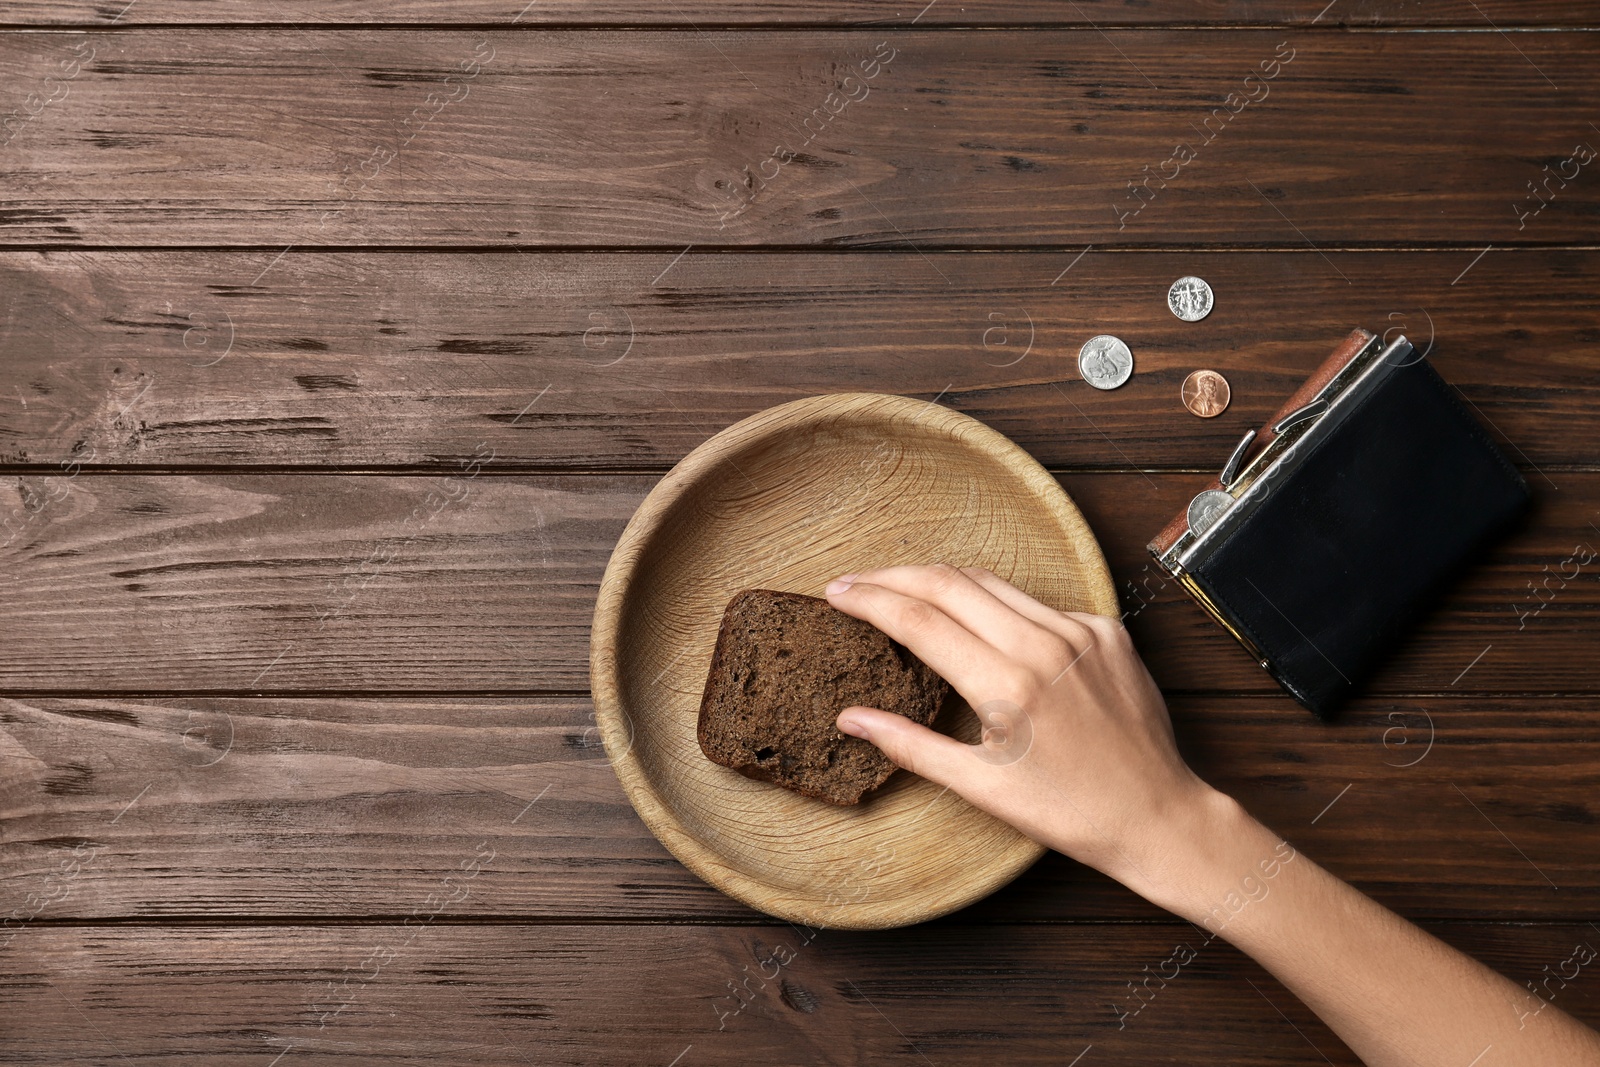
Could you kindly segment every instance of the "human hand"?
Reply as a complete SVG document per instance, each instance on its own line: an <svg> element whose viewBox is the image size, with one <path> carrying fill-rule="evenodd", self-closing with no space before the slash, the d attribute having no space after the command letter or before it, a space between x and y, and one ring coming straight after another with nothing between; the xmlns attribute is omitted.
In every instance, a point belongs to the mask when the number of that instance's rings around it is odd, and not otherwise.
<svg viewBox="0 0 1600 1067"><path fill-rule="evenodd" d="M891 712L858 707L844 709L836 719L839 730L869 740L898 765L944 786L1042 843L1102 871L1154 900L1174 845L1193 841L1197 824L1231 802L1197 778L1178 754L1164 700L1119 619L1091 614L1055 611L985 569L938 564L884 568L838 578L825 589L831 605L877 626L948 680L984 723L984 743L970 746Z"/></svg>
<svg viewBox="0 0 1600 1067"><path fill-rule="evenodd" d="M825 593L833 606L877 626L948 680L985 723L985 743L970 746L893 713L858 707L841 710L838 728L871 741L897 764L942 785L1034 838L1115 878L1160 905L1223 936L1281 980L1372 1067L1451 1067L1493 1048L1503 1064L1600 1064L1600 1035L1394 914L1310 861L1193 773L1177 752L1164 701L1118 619L1050 609L986 570L939 565L874 569L831 582ZM1512 1005L1538 1002L1541 1025L1525 1028Z"/></svg>

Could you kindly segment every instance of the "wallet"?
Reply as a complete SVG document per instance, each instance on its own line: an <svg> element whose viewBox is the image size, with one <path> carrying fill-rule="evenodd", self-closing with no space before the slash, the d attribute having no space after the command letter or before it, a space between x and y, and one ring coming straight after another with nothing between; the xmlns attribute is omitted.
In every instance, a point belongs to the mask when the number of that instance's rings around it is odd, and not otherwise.
<svg viewBox="0 0 1600 1067"><path fill-rule="evenodd" d="M1389 343L1365 329L1355 329L1263 428L1245 433L1220 472L1148 546L1158 563L1302 705L1325 719L1379 663L1472 555L1508 528L1531 500L1527 483L1453 391L1403 335Z"/></svg>

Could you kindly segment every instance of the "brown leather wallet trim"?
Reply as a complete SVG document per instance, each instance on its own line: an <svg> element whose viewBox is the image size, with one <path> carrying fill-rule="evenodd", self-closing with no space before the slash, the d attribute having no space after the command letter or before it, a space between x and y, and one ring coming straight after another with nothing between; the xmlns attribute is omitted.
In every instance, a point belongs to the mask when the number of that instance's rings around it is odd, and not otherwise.
<svg viewBox="0 0 1600 1067"><path fill-rule="evenodd" d="M1374 336L1370 331L1356 327L1346 338L1302 385L1290 397L1259 431L1252 447L1252 453L1259 453L1275 436L1272 427L1292 412L1306 405L1341 370L1370 343Z"/></svg>
<svg viewBox="0 0 1600 1067"><path fill-rule="evenodd" d="M1305 405L1374 338L1374 334L1362 328L1355 328L1258 431L1250 453L1244 460L1245 464L1274 438L1273 426L1289 414ZM1170 549L1188 528L1187 503L1147 546L1148 551L1159 557ZM1220 477L1215 477L1192 496L1207 489L1221 489Z"/></svg>

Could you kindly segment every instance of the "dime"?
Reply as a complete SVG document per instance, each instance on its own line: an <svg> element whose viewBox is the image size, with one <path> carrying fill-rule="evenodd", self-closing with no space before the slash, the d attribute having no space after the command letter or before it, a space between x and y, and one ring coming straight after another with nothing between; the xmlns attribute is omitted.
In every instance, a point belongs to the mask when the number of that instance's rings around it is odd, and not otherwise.
<svg viewBox="0 0 1600 1067"><path fill-rule="evenodd" d="M1205 318L1213 309L1213 291L1203 279L1192 276L1185 276L1171 284L1167 296L1169 309L1181 320L1191 322Z"/></svg>
<svg viewBox="0 0 1600 1067"><path fill-rule="evenodd" d="M1192 534L1197 538L1213 525L1234 503L1234 498L1223 490L1205 490L1195 496L1191 501L1187 510L1187 521Z"/></svg>
<svg viewBox="0 0 1600 1067"><path fill-rule="evenodd" d="M1110 390L1121 386L1130 378L1133 367L1133 356L1127 345L1117 337L1109 335L1098 335L1083 343L1078 356L1078 365L1081 377L1089 384L1097 389Z"/></svg>
<svg viewBox="0 0 1600 1067"><path fill-rule="evenodd" d="M1202 418L1212 418L1223 412L1231 400L1231 390L1228 382L1221 374L1213 370L1205 369L1192 372L1181 385L1181 396L1185 407L1193 414Z"/></svg>

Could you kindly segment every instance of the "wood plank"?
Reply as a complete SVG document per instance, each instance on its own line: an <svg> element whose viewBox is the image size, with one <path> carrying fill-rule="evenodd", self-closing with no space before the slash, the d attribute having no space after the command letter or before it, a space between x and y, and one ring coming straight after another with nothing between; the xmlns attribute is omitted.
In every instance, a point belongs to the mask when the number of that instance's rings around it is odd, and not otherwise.
<svg viewBox="0 0 1600 1067"><path fill-rule="evenodd" d="M474 878L472 894L446 902L444 916L749 921L760 918L679 866L636 817L600 748L587 698L544 697L519 699L413 698L12 698L0 700L0 751L13 771L0 786L0 915L13 923L126 918L392 917L426 896L481 841L497 858ZM1284 697L1177 697L1170 702L1180 744L1196 769L1323 865L1411 918L1578 919L1600 910L1600 841L1592 831L1600 769L1600 699L1574 698L1363 700L1332 726L1316 722ZM959 914L963 923L1159 918L1165 914L1099 874L1052 853L1008 888Z"/></svg>
<svg viewBox="0 0 1600 1067"><path fill-rule="evenodd" d="M1199 946L1190 926L966 927L946 923L867 935L793 927L429 925L425 909L415 926L118 927L31 929L13 946L0 993L8 1024L0 1044L11 1064L184 1060L253 1066L320 1055L348 1064L429 1063L812 1063L1063 1064L1093 1045L1088 1064L1192 1065L1196 1047L1241 1067L1359 1063L1325 1027L1255 965L1220 942ZM1585 925L1514 927L1476 925L1439 927L1439 936L1522 981L1538 980L1600 937ZM1553 993L1555 1004L1587 1022L1600 1021L1600 983L1579 977ZM1129 984L1157 971L1180 945L1195 955L1133 1016ZM1532 1012L1542 1001L1506 1004L1506 1012Z"/></svg>
<svg viewBox="0 0 1600 1067"><path fill-rule="evenodd" d="M9 637L0 651L0 685L6 689L90 692L172 690L323 692L582 690L587 687L588 631L597 585L616 539L654 479L646 476L497 476L480 471L425 477L290 475L91 475L14 478L2 483ZM1600 605L1594 554L1600 543L1600 473L1562 471L1533 481L1540 498L1530 522L1474 568L1373 682L1371 693L1600 691L1600 661L1590 654ZM1059 479L1083 510L1107 554L1138 640L1158 681L1167 689L1274 692L1277 686L1173 583L1161 583L1142 546L1206 480L1207 474L1066 474ZM760 581L759 561L751 560L750 582Z"/></svg>
<svg viewBox="0 0 1600 1067"><path fill-rule="evenodd" d="M1245 429L1262 424L1353 325L1410 335L1515 449L1513 456L1540 467L1600 462L1600 252L1497 249L1475 262L1476 253L1023 253L938 255L938 272L918 253L578 254L83 252L0 254L0 462L58 470L62 462L125 466L432 464L452 468L484 446L502 463L565 469L664 469L723 425L772 405L819 392L858 390L936 397L1008 434L1045 464L1059 468L1219 466ZM1114 393L1085 388L1073 357L1084 338L1107 331L1135 349L1136 375ZM1197 420L1180 406L1179 384L1197 366L1211 366L1228 376L1234 400L1221 417ZM1184 273L1204 276L1216 290L1216 308L1202 324L1182 323L1164 309L1166 286Z"/></svg>
<svg viewBox="0 0 1600 1067"><path fill-rule="evenodd" d="M1600 237L1600 182L1587 178L1597 134L1578 116L1600 112L1596 34L1407 33L1351 34L1275 30L1207 32L1202 50L1188 31L1000 30L973 35L917 30L750 32L289 31L228 29L58 34L12 32L0 37L0 68L15 75L19 105L3 161L12 196L0 221L0 240L14 244L532 246L845 245L1168 245L1187 242L1281 246L1592 242Z"/></svg>
<svg viewBox="0 0 1600 1067"><path fill-rule="evenodd" d="M1008 0L979 4L908 4L893 11L872 0L765 0L745 2L707 0L662 6L637 0L543 0L531 6L505 0L391 0L378 8L352 0L216 0L201 7L178 0L141 0L130 8L87 0L14 0L6 6L5 25L128 26L207 23L396 24L423 23L454 25L781 25L1008 25L1109 26L1181 23L1212 26L1278 24L1347 27L1410 25L1487 25L1487 15L1464 0L1435 0L1398 9L1380 0L1344 0L1332 6L1276 0L1272 3L1216 0L1199 7L1183 0L1151 0L1135 5L1119 0L1082 0L1065 6L1051 0ZM1593 25L1600 17L1600 9L1590 0L1526 0L1509 9L1492 9L1495 27Z"/></svg>

